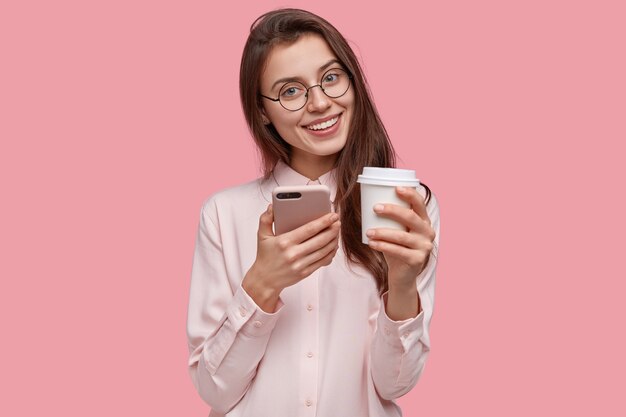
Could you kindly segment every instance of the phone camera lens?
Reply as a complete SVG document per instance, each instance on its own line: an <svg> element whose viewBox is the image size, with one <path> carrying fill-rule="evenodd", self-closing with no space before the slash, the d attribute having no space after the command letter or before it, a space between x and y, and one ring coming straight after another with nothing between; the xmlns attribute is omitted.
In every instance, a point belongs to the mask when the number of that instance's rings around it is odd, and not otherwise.
<svg viewBox="0 0 626 417"><path fill-rule="evenodd" d="M293 192L289 193L277 193L276 196L277 199L297 199L301 198L302 194L298 192Z"/></svg>

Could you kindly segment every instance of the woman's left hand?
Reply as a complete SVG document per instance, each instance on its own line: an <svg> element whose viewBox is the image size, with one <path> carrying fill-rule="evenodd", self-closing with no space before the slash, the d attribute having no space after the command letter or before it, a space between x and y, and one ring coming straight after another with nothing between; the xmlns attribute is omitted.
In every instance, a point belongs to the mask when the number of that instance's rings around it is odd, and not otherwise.
<svg viewBox="0 0 626 417"><path fill-rule="evenodd" d="M375 206L374 210L377 214L397 221L406 227L405 231L386 228L378 228L370 229L367 233L370 247L383 253L388 266L388 280L389 288L402 289L415 288L415 279L422 271L428 261L436 234L431 224L424 202L424 198L419 194L415 188L397 187L396 192L401 199L409 203L410 209L394 204L380 204Z"/></svg>

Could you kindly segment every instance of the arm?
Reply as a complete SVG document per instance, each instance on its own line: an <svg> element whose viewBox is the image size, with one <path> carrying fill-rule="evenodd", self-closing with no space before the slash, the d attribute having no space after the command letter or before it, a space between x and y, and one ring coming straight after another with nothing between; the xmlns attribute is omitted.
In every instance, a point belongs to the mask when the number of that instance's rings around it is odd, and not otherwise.
<svg viewBox="0 0 626 417"><path fill-rule="evenodd" d="M404 395L414 387L422 372L430 350L429 328L433 313L437 251L439 243L440 221L438 204L433 193L431 203L427 206L428 215L436 235L433 243L434 247L423 270L415 278L415 285L403 291L394 292L393 287L381 297L381 304L371 350L371 370L373 381L378 393L382 398L391 400Z"/></svg>
<svg viewBox="0 0 626 417"><path fill-rule="evenodd" d="M270 314L263 312L240 285L233 291L230 285L221 240L219 226L211 219L216 218L215 200L211 199L204 204L201 215L193 261L188 311L187 330L189 349L189 370L193 383L203 400L218 412L225 413L237 404L246 392L256 373L256 369L264 354L272 330L280 314L282 303L279 299L276 313Z"/></svg>

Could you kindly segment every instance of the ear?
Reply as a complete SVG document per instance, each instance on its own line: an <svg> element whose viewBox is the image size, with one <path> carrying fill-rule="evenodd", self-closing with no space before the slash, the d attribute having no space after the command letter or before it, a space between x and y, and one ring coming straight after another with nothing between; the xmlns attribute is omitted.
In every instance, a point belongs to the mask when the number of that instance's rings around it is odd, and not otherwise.
<svg viewBox="0 0 626 417"><path fill-rule="evenodd" d="M264 125L268 125L272 123L271 122L267 116L264 109L261 109L262 119L262 121Z"/></svg>

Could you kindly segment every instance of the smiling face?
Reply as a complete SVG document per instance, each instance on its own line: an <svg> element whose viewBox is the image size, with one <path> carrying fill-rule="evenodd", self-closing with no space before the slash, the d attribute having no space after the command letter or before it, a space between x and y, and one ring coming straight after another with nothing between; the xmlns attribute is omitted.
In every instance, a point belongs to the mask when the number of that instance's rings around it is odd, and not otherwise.
<svg viewBox="0 0 626 417"><path fill-rule="evenodd" d="M345 94L337 98L330 98L318 87L311 88L308 93L308 99L304 107L296 111L287 111L279 102L263 99L263 112L283 139L291 146L291 157L290 164L292 168L311 179L315 179L332 168L339 153L345 145L353 111L354 95L352 85ZM268 57L265 70L261 76L261 95L277 98L282 87L287 83L286 79L296 80L308 87L320 84L322 76L331 68L343 68L324 39L316 34L304 34L293 44L277 44L271 51ZM295 90L283 89L282 94L293 95ZM334 79L331 73L327 81Z"/></svg>

